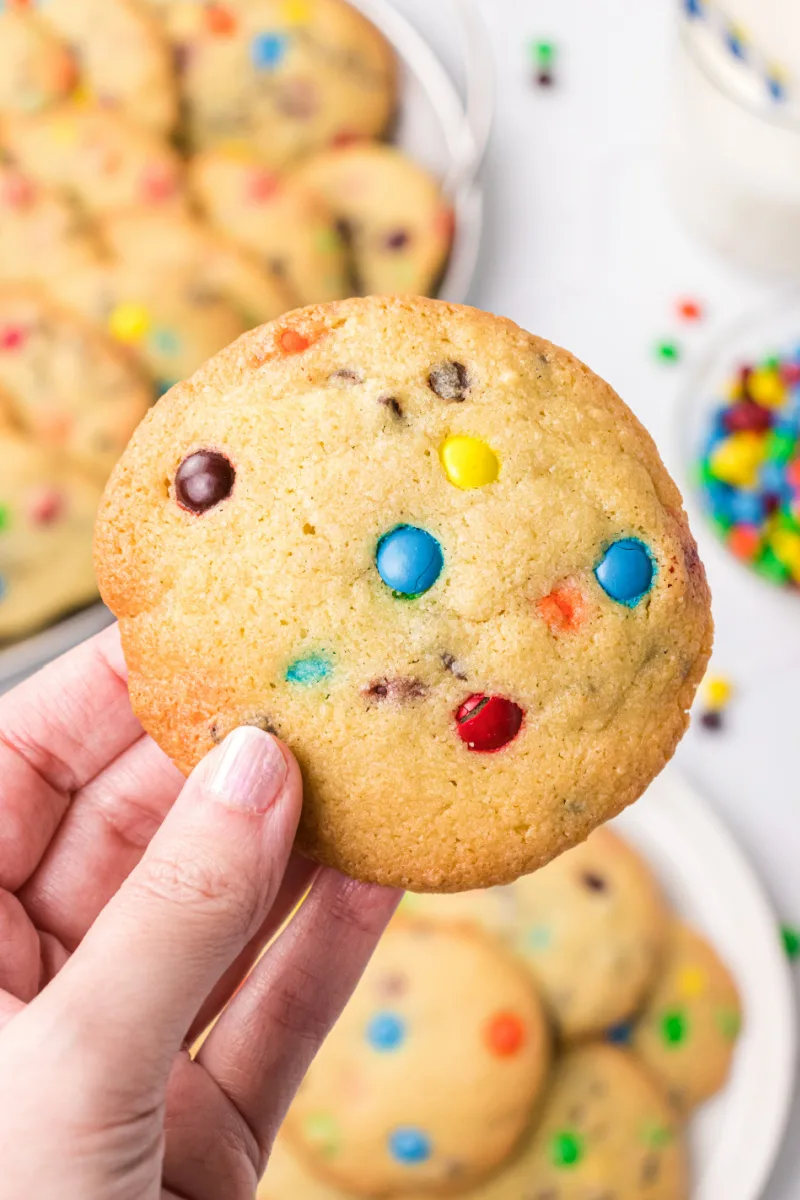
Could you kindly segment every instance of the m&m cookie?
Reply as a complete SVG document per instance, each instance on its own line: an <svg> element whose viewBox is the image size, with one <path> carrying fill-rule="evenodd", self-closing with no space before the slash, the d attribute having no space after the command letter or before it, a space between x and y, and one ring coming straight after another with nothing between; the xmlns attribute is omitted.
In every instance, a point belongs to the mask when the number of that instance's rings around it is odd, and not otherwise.
<svg viewBox="0 0 800 1200"><path fill-rule="evenodd" d="M288 740L304 771L305 800L298 841L302 852L361 878L428 891L455 891L507 882L546 863L638 797L674 751L708 657L712 634L707 583L677 492L646 433L611 389L569 354L505 321L475 310L422 299L366 298L307 308L245 335L160 401L136 432L107 490L97 526L97 570L103 596L120 621L134 707L148 731L185 772L239 724L256 719Z"/></svg>
<svg viewBox="0 0 800 1200"><path fill-rule="evenodd" d="M569 1051L556 1062L553 1079L533 1132L514 1161L483 1185L467 1192L464 1200L689 1200L688 1153L682 1129L659 1091L640 1064L627 1051L598 1043Z"/></svg>
<svg viewBox="0 0 800 1200"><path fill-rule="evenodd" d="M741 1005L735 982L713 947L699 933L682 923L673 921L661 974L633 1031L631 1046L664 1089L676 1110L685 1115L720 1089L727 1079L742 1021Z"/></svg>
<svg viewBox="0 0 800 1200"><path fill-rule="evenodd" d="M502 1162L522 1136L545 1078L549 1060L548 1034L541 1006L528 973L491 940L476 931L396 919L380 944L349 1005L313 1063L290 1110L285 1127L290 1143L316 1173L356 1195L379 1196L424 1190L460 1190Z"/></svg>
<svg viewBox="0 0 800 1200"><path fill-rule="evenodd" d="M667 906L648 867L635 851L609 830L601 827L588 840L515 884L518 914L513 945L529 965L560 1035L567 1040L615 1029L634 1012L651 983L664 945L668 920Z"/></svg>
<svg viewBox="0 0 800 1200"><path fill-rule="evenodd" d="M792 588L800 587L800 349L788 354L768 357L761 361L741 365L723 389L727 399L715 410L702 450L698 470L703 503L717 531L730 551L771 582Z"/></svg>

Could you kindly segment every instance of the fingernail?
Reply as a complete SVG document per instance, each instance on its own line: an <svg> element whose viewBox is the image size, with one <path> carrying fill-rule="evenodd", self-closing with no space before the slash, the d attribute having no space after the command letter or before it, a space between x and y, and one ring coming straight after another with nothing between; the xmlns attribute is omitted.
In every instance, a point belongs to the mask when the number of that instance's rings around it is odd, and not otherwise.
<svg viewBox="0 0 800 1200"><path fill-rule="evenodd" d="M206 781L207 790L228 807L259 813L267 812L276 799L287 777L287 764L279 746L272 736L255 727L245 726L236 729L227 736L212 762Z"/></svg>

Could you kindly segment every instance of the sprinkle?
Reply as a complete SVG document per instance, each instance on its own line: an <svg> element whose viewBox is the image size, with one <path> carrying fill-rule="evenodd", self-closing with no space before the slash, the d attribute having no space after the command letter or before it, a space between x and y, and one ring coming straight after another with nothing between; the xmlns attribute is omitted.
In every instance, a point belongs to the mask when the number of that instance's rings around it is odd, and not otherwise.
<svg viewBox="0 0 800 1200"><path fill-rule="evenodd" d="M338 1124L334 1118L328 1114L316 1114L307 1118L303 1126L303 1132L305 1139L313 1145L314 1149L325 1157L331 1157L337 1153L340 1137Z"/></svg>
<svg viewBox="0 0 800 1200"><path fill-rule="evenodd" d="M657 343L655 349L655 354L658 360L665 364L673 364L678 362L681 357L681 351L677 342L668 340L662 340Z"/></svg>
<svg viewBox="0 0 800 1200"><path fill-rule="evenodd" d="M680 318L688 322L695 322L701 320L705 314L702 306L698 301L691 299L683 299L677 302L677 312Z"/></svg>
<svg viewBox="0 0 800 1200"><path fill-rule="evenodd" d="M251 57L253 64L257 69L270 71L275 69L283 59L287 51L288 40L286 36L278 33L267 33L257 34L253 39L251 45Z"/></svg>
<svg viewBox="0 0 800 1200"><path fill-rule="evenodd" d="M701 714L700 721L702 727L711 732L719 732L723 727L724 723L724 719L721 712L715 711L708 711Z"/></svg>
<svg viewBox="0 0 800 1200"><path fill-rule="evenodd" d="M793 961L800 958L800 928L788 925L781 925L781 934L784 950L788 958Z"/></svg>
<svg viewBox="0 0 800 1200"><path fill-rule="evenodd" d="M621 1022L608 1028L606 1032L606 1039L609 1043L617 1045L628 1045L631 1040L633 1030L632 1023L627 1022Z"/></svg>
<svg viewBox="0 0 800 1200"><path fill-rule="evenodd" d="M287 668L285 678L287 682L302 685L311 685L321 682L331 674L332 665L328 659L321 655L316 654L296 660Z"/></svg>
<svg viewBox="0 0 800 1200"><path fill-rule="evenodd" d="M10 508L6 505L0 504L0 533L7 532L10 526Z"/></svg>
<svg viewBox="0 0 800 1200"><path fill-rule="evenodd" d="M577 585L564 582L537 602L536 608L539 615L546 623L553 634L572 632L580 627L588 615L588 605L585 597Z"/></svg>
<svg viewBox="0 0 800 1200"><path fill-rule="evenodd" d="M524 1022L515 1014L508 1012L500 1012L493 1015L487 1023L484 1032L484 1037L487 1047L494 1056L503 1058L508 1057L513 1057L524 1045L526 1034Z"/></svg>
<svg viewBox="0 0 800 1200"><path fill-rule="evenodd" d="M237 26L236 18L230 10L220 4L209 4L204 11L204 17L207 29L212 34L216 36L229 36L236 32Z"/></svg>
<svg viewBox="0 0 800 1200"><path fill-rule="evenodd" d="M734 1009L726 1008L718 1010L716 1017L716 1021L719 1031L724 1038L729 1041L735 1041L741 1030L741 1017L738 1011Z"/></svg>
<svg viewBox="0 0 800 1200"><path fill-rule="evenodd" d="M389 1136L388 1143L389 1151L396 1160L407 1165L415 1165L425 1162L430 1158L432 1151L432 1145L430 1139L423 1131L413 1127L402 1127L393 1131Z"/></svg>
<svg viewBox="0 0 800 1200"><path fill-rule="evenodd" d="M145 306L135 303L121 303L114 308L109 317L108 324L109 331L114 338L125 343L136 343L146 336L149 331L151 323L150 313Z"/></svg>
<svg viewBox="0 0 800 1200"><path fill-rule="evenodd" d="M9 351L20 349L26 340L26 331L19 326L9 325L0 329L0 350Z"/></svg>
<svg viewBox="0 0 800 1200"><path fill-rule="evenodd" d="M706 704L709 709L718 711L724 709L729 703L733 694L733 685L729 679L721 675L707 675L702 684L702 693Z"/></svg>
<svg viewBox="0 0 800 1200"><path fill-rule="evenodd" d="M686 1040L688 1029L688 1022L684 1012L680 1010L672 1010L663 1014L661 1021L661 1032L663 1040L668 1046L678 1046Z"/></svg>
<svg viewBox="0 0 800 1200"><path fill-rule="evenodd" d="M552 1164L556 1167L571 1167L577 1165L583 1156L583 1143L581 1137L575 1132L571 1130L565 1130L554 1133L550 1145L550 1156Z"/></svg>
<svg viewBox="0 0 800 1200"><path fill-rule="evenodd" d="M700 968L693 966L687 966L680 971L678 978L678 987L683 997L688 999L695 998L704 992L707 982L705 974Z"/></svg>
<svg viewBox="0 0 800 1200"><path fill-rule="evenodd" d="M656 1124L647 1124L643 1127L641 1136L644 1144L652 1148L664 1148L672 1143L674 1136L673 1132L667 1127Z"/></svg>
<svg viewBox="0 0 800 1200"><path fill-rule="evenodd" d="M366 1038L372 1048L380 1052L394 1051L400 1047L405 1039L406 1033L405 1023L397 1014L387 1012L376 1014L367 1025Z"/></svg>
<svg viewBox="0 0 800 1200"><path fill-rule="evenodd" d="M446 476L450 483L462 490L478 489L493 483L497 480L499 473L499 462L496 454L486 442L479 438L460 435L451 435L442 443L439 453L440 460Z"/></svg>
<svg viewBox="0 0 800 1200"><path fill-rule="evenodd" d="M309 348L313 343L314 339L310 338L294 329L289 328L282 331L278 337L278 343L283 352L291 355L301 353Z"/></svg>

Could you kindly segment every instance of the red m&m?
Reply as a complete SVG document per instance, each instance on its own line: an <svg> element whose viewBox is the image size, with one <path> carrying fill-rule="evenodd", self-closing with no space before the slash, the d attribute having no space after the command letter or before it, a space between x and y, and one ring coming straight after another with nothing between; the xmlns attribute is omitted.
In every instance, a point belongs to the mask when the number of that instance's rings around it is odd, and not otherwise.
<svg viewBox="0 0 800 1200"><path fill-rule="evenodd" d="M510 1057L516 1054L522 1047L525 1041L525 1027L523 1022L516 1014L509 1012L498 1012L492 1016L485 1027L484 1034L485 1043L492 1054L498 1057Z"/></svg>
<svg viewBox="0 0 800 1200"><path fill-rule="evenodd" d="M459 708L456 713L457 730L460 738L465 742L470 750L481 752L492 752L503 748L517 736L522 724L524 712L521 707L505 697L476 693L469 697Z"/></svg>

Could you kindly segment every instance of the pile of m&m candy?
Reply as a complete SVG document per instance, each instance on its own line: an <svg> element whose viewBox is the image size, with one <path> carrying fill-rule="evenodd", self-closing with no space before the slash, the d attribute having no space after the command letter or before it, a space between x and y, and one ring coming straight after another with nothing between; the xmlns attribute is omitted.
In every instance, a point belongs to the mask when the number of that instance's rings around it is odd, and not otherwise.
<svg viewBox="0 0 800 1200"><path fill-rule="evenodd" d="M698 476L705 506L719 534L733 554L772 582L791 587L800 587L800 346L786 356L776 355L740 366L725 387L726 402L715 410L702 450Z"/></svg>

